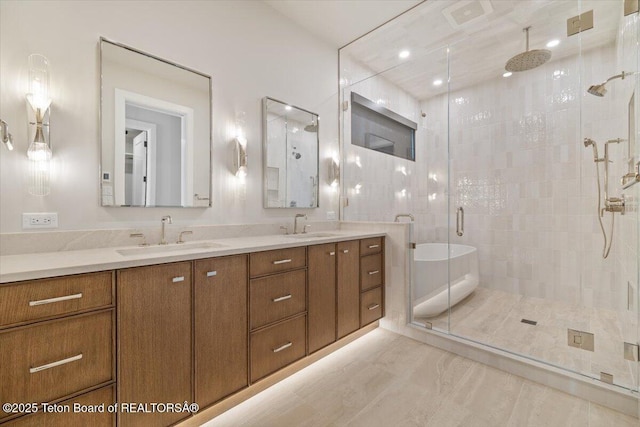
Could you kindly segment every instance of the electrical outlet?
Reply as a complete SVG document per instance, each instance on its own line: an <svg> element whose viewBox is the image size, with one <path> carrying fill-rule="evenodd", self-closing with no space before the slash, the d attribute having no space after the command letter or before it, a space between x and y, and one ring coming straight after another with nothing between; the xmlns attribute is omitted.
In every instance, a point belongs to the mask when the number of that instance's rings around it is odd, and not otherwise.
<svg viewBox="0 0 640 427"><path fill-rule="evenodd" d="M22 213L22 229L43 229L58 228L58 217L57 213Z"/></svg>
<svg viewBox="0 0 640 427"><path fill-rule="evenodd" d="M326 219L329 220L336 220L336 215L335 211L327 211L326 214Z"/></svg>

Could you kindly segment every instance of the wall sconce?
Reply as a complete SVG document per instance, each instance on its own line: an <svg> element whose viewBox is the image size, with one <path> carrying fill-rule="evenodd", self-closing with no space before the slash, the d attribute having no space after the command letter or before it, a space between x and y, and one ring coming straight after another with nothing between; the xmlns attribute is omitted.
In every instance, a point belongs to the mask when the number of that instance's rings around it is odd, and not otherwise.
<svg viewBox="0 0 640 427"><path fill-rule="evenodd" d="M49 96L49 63L46 57L38 54L31 54L29 58L29 91L26 96L29 108L29 137L32 141L27 151L27 155L30 161L30 173L29 194L44 196L50 194L50 162L52 153L49 142L49 120L51 100Z"/></svg>
<svg viewBox="0 0 640 427"><path fill-rule="evenodd" d="M234 141L235 145L235 149L234 164L235 175L240 178L245 178L247 174L248 157L246 152L247 140L241 136L237 136Z"/></svg>
<svg viewBox="0 0 640 427"><path fill-rule="evenodd" d="M340 175L340 170L338 162L334 157L329 160L329 166L328 179L331 187L335 188L339 185Z"/></svg>
<svg viewBox="0 0 640 427"><path fill-rule="evenodd" d="M8 130L8 126L6 122L0 119L0 138L9 151L13 151L13 143L12 136L9 132Z"/></svg>

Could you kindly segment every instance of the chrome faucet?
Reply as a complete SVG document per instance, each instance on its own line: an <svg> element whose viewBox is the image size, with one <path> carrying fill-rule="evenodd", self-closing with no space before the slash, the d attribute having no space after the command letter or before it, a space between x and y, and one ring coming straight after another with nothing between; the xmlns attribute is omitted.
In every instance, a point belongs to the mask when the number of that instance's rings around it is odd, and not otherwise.
<svg viewBox="0 0 640 427"><path fill-rule="evenodd" d="M296 214L294 218L294 223L293 234L298 234L298 228L297 224L298 218L304 218L305 220L307 219L307 215L305 214Z"/></svg>
<svg viewBox="0 0 640 427"><path fill-rule="evenodd" d="M171 216L167 215L168 216L163 216L161 220L161 238L160 245L164 245L168 244L165 237L165 225L168 224L172 224L172 220Z"/></svg>

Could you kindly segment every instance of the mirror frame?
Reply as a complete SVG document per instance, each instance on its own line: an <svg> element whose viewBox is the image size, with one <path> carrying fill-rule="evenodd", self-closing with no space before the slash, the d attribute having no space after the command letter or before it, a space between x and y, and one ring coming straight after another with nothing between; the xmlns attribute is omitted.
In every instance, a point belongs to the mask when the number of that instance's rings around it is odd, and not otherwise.
<svg viewBox="0 0 640 427"><path fill-rule="evenodd" d="M263 208L268 209L315 209L320 207L319 198L320 193L319 189L320 173L320 127L319 114L312 112L308 110L286 102L267 96L262 99L262 148L263 170ZM267 119L267 105L270 100L281 104L290 106L303 112L308 113L316 117L318 121L318 129L316 133L316 171L315 206L298 206L294 207L284 206L268 206L268 153L267 148L268 144Z"/></svg>
<svg viewBox="0 0 640 427"><path fill-rule="evenodd" d="M141 50L106 38L101 36L99 39L99 67L100 81L98 119L98 125L100 137L100 156L99 173L100 191L99 196L100 202L100 206L108 208L114 207L121 208L125 207L142 208L208 208L212 206L212 196L213 192L212 185L212 168L213 164L212 159L213 125L212 102L212 76L191 68L157 56ZM207 204L188 206L179 205L175 206L161 205L163 206L123 205L119 205L115 204L107 205L102 202L103 198L103 187L105 182L113 182L114 177L112 176L109 181L105 180L103 174L103 148L104 144L103 135L103 105L104 101L103 68L103 43L107 43L147 57L178 68L198 75L204 77L208 80L208 104L209 108L208 115L209 120L208 139L209 170L207 175L208 179L208 193L205 198L195 193L193 197L194 202L201 201L207 201ZM113 169L110 173L114 173Z"/></svg>

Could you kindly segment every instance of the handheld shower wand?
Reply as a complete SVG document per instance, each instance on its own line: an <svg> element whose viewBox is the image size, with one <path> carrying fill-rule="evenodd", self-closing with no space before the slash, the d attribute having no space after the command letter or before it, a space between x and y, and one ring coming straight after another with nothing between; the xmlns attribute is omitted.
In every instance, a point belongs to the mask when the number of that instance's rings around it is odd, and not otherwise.
<svg viewBox="0 0 640 427"><path fill-rule="evenodd" d="M598 157L598 152L596 142L589 138L585 138L584 141L584 146L587 147L592 146L594 155L594 162L596 162L596 163L601 160Z"/></svg>
<svg viewBox="0 0 640 427"><path fill-rule="evenodd" d="M589 138L585 138L583 142L585 147L592 146L596 168L598 197L597 216L604 240L604 245L602 254L603 258L607 258L611 248L613 237L615 214L617 212L624 214L624 198L608 197L608 170L609 156L608 145L612 143L619 143L621 139L610 140L605 143L604 158L599 158L596 142ZM602 208L602 199L599 168L598 163L604 163L604 170L605 174L604 179L605 195L604 199L606 207ZM605 212L612 212L611 229L608 237L602 219Z"/></svg>

